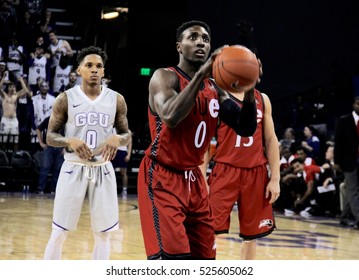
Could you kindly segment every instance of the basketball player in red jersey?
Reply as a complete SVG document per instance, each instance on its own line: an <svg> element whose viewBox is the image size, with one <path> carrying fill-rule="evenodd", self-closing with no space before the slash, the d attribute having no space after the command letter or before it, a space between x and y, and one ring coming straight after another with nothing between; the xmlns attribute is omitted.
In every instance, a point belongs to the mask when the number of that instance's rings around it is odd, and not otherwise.
<svg viewBox="0 0 359 280"><path fill-rule="evenodd" d="M140 166L138 178L138 199L141 223L147 259L215 259L216 255L215 238L212 217L205 180L199 167L203 162L204 155L215 132L219 117L236 130L237 134L251 136L256 128L256 109L253 90L244 94L244 101L241 109L229 98L228 93L218 90L213 81L209 79L212 69L214 57L220 50L214 52L209 59L211 44L210 29L206 23L199 21L191 21L183 24L177 30L177 38L176 47L179 54L179 64L175 67L158 69L152 76L149 86L149 102L148 113L150 130L152 142L146 152Z"/></svg>
<svg viewBox="0 0 359 280"><path fill-rule="evenodd" d="M245 137L238 135L222 121L219 125L217 131L217 145L214 157L214 166L209 176L208 181L210 192L210 201L213 213L215 234L229 233L230 217L235 202L237 202L240 228L240 235L244 240L241 250L241 259L255 259L256 253L256 239L268 235L276 228L273 215L272 204L279 196L280 190L279 182L280 178L280 163L279 144L274 128L271 104L267 95L255 90L255 97L257 108L257 128L253 136ZM235 101L240 108L243 104L244 92L230 94L231 99ZM208 157L205 157L205 166L207 166Z"/></svg>

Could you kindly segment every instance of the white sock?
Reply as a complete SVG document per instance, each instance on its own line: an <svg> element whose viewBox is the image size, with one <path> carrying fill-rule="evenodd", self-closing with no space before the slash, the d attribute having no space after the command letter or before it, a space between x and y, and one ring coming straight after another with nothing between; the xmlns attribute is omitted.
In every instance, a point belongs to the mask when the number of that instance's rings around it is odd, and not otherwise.
<svg viewBox="0 0 359 280"><path fill-rule="evenodd" d="M60 260L62 257L62 248L65 240L66 240L68 233L68 231L66 231L58 229L53 229L49 240L45 250L44 259L47 260Z"/></svg>
<svg viewBox="0 0 359 280"><path fill-rule="evenodd" d="M93 253L93 259L96 260L109 260L110 256L110 233L108 232L94 232L95 243Z"/></svg>

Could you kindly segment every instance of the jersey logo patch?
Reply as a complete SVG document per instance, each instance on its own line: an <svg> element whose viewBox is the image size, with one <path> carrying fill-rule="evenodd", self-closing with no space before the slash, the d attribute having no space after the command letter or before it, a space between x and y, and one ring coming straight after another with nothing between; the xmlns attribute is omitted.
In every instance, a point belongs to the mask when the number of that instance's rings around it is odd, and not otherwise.
<svg viewBox="0 0 359 280"><path fill-rule="evenodd" d="M77 104L75 105L74 103L73 108L79 107L77 106L83 105L81 104Z"/></svg>
<svg viewBox="0 0 359 280"><path fill-rule="evenodd" d="M260 222L258 228L266 227L268 228L272 228L273 226L273 221L270 219L266 219L261 221Z"/></svg>

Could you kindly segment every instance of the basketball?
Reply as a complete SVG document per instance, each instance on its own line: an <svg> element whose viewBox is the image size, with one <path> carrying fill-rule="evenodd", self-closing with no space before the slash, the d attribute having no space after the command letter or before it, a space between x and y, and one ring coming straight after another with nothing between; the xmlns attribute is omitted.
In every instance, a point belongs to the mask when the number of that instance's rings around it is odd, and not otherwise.
<svg viewBox="0 0 359 280"><path fill-rule="evenodd" d="M259 77L259 64L256 55L249 49L241 45L231 45L223 48L221 52L215 58L212 68L212 74L215 81L220 88L230 92L239 92L247 90L254 87Z"/></svg>

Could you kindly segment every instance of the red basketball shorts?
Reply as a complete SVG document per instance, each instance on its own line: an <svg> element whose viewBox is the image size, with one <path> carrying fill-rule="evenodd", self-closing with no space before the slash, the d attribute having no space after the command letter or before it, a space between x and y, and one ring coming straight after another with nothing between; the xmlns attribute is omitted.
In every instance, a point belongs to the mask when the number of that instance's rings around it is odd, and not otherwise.
<svg viewBox="0 0 359 280"><path fill-rule="evenodd" d="M240 232L241 237L249 240L268 235L275 229L275 225L272 205L269 202L269 198L265 199L265 192L268 181L268 171L265 165L252 168L238 168L228 165L220 163L216 163L208 179L208 183L210 187L210 199L214 220L214 226L216 234L229 232L231 212L236 201L238 208L238 213Z"/></svg>
<svg viewBox="0 0 359 280"><path fill-rule="evenodd" d="M145 156L141 163L138 176L138 200L141 224L147 258L152 259L214 259L216 255L215 242L215 236L213 226L213 219L205 183L203 176L199 168L187 171L171 171L163 166L159 165Z"/></svg>

